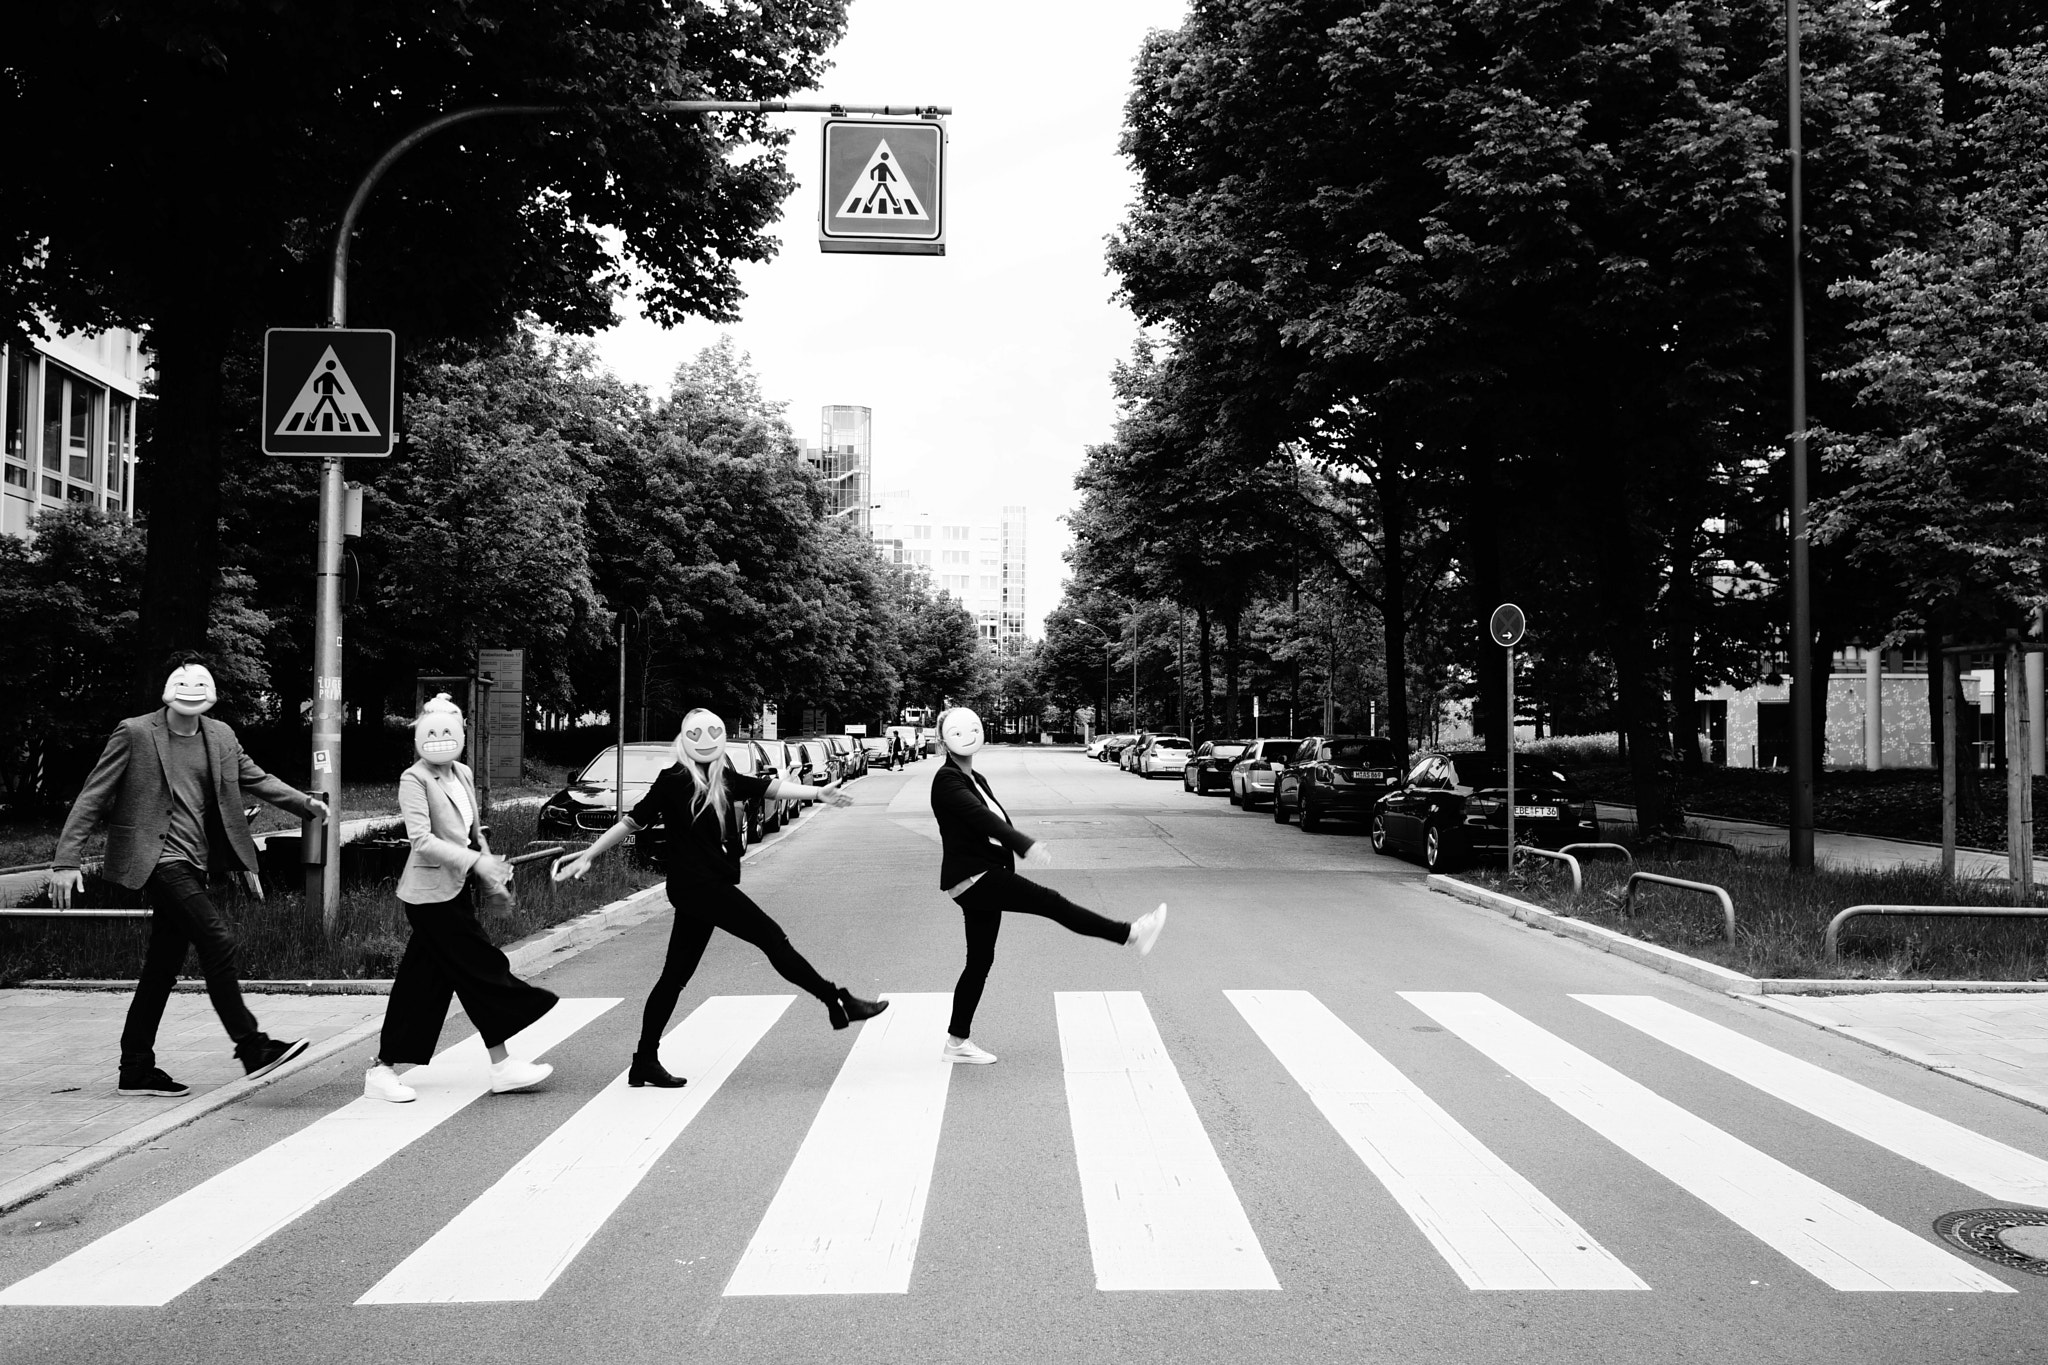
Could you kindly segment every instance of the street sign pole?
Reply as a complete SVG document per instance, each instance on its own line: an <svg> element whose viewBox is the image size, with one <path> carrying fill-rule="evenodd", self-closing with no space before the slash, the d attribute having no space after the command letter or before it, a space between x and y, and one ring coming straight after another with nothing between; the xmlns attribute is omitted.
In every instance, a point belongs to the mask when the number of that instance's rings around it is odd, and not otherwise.
<svg viewBox="0 0 2048 1365"><path fill-rule="evenodd" d="M1526 632L1526 617L1519 607L1510 603L1497 607L1489 622L1489 632L1494 641L1504 647L1506 676L1504 717L1506 768L1506 848L1507 868L1510 874L1514 871L1516 846L1514 763L1515 747L1515 646Z"/></svg>

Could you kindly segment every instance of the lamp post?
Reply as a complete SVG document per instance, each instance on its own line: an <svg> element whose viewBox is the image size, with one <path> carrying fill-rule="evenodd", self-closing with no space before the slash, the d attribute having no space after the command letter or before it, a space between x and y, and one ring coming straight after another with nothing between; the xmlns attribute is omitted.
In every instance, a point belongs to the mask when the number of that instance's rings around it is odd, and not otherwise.
<svg viewBox="0 0 2048 1365"><path fill-rule="evenodd" d="M1077 618L1069 618L1075 623L1097 632L1104 640L1104 672L1103 711L1102 720L1108 722L1111 656L1110 648L1114 638L1103 628L1091 622ZM1107 734L1106 725L1103 732Z"/></svg>
<svg viewBox="0 0 2048 1365"><path fill-rule="evenodd" d="M1812 695L1813 679L1811 594L1807 513L1808 484L1804 314L1802 259L1803 203L1802 85L1799 40L1798 0L1786 0L1789 160L1789 229L1791 260L1791 475L1789 584L1792 597L1790 796L1789 860L1792 871L1809 873L1814 868L1813 790L1814 784Z"/></svg>

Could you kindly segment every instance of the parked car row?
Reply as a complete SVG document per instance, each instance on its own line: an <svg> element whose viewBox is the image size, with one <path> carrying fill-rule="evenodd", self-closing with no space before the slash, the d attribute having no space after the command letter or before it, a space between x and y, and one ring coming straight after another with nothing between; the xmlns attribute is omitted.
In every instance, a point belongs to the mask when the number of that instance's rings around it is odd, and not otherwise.
<svg viewBox="0 0 2048 1365"><path fill-rule="evenodd" d="M619 784L620 746L608 746L584 766L562 790L544 802L539 811L537 836L548 841L588 842L616 822L620 810L632 811L662 770L675 762L673 746L665 743L630 743L623 747L625 765L622 801ZM889 741L842 735L766 739L731 739L726 745L727 761L739 772L817 786L864 776L872 763L888 763ZM744 804L740 812L741 828L750 844L796 820L813 801L762 797ZM651 851L661 842L656 838L635 845Z"/></svg>
<svg viewBox="0 0 2048 1365"><path fill-rule="evenodd" d="M1366 822L1376 852L1413 854L1434 872L1468 860L1506 857L1508 810L1506 772L1484 754L1426 751L1405 769L1395 744L1383 738L1345 735L1205 741L1192 748L1179 736L1108 735L1089 747L1090 755L1148 777L1167 771L1180 772L1185 791L1199 795L1224 790L1233 806L1248 810L1270 806L1275 823L1286 824L1298 817L1303 831L1316 831L1333 818ZM1516 763L1514 797L1516 845L1553 848L1600 839L1596 808L1561 770L1538 760Z"/></svg>

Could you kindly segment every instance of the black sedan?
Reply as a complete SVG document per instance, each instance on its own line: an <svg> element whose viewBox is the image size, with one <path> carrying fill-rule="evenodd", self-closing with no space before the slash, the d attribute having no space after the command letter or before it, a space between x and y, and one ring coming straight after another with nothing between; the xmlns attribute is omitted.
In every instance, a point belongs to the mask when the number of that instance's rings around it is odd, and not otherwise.
<svg viewBox="0 0 2048 1365"><path fill-rule="evenodd" d="M1191 756L1183 772L1184 790L1201 794L1216 789L1228 789L1230 785L1230 769L1252 744L1250 739L1204 741Z"/></svg>
<svg viewBox="0 0 2048 1365"><path fill-rule="evenodd" d="M658 774L674 762L673 746L665 743L633 743L625 746L625 798L622 804L616 798L619 748L611 745L597 755L563 789L543 803L538 814L537 837L546 841L589 842L615 823L622 808L629 812L647 792Z"/></svg>
<svg viewBox="0 0 2048 1365"><path fill-rule="evenodd" d="M1468 858L1505 858L1507 846L1507 794L1505 769L1482 754L1435 753L1424 754L1411 770L1404 786L1380 799L1373 816L1372 843L1381 854L1408 851L1417 854L1431 871L1447 871ZM1548 764L1526 759L1516 763L1514 799L1516 844L1554 849L1570 843L1599 840L1596 807L1579 793L1568 776Z"/></svg>
<svg viewBox="0 0 2048 1365"><path fill-rule="evenodd" d="M1274 790L1274 822L1284 824L1298 812L1303 831L1315 831L1324 819L1334 817L1369 818L1380 798L1400 783L1402 758L1391 739L1355 736L1317 736L1304 739L1286 766L1277 773Z"/></svg>

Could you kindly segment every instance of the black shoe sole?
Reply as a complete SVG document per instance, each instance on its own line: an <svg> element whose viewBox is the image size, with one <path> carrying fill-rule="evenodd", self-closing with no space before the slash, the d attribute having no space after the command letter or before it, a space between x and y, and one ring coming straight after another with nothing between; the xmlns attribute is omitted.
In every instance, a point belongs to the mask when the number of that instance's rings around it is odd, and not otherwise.
<svg viewBox="0 0 2048 1365"><path fill-rule="evenodd" d="M309 1046L309 1040L302 1038L286 1045L283 1051L276 1057L260 1066L245 1072L245 1079L254 1079L268 1074L303 1054Z"/></svg>

